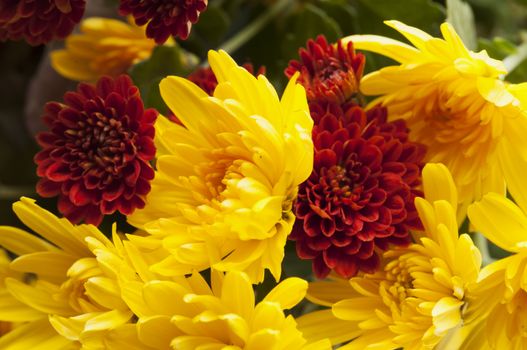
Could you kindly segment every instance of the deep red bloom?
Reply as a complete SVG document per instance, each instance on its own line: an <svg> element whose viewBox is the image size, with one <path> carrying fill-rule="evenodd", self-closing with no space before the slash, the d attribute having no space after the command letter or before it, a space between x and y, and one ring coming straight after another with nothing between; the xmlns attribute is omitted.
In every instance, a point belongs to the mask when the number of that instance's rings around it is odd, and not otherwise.
<svg viewBox="0 0 527 350"><path fill-rule="evenodd" d="M425 151L424 146L408 141L408 130L403 120L387 122L386 108L376 107L367 112L352 103L341 105L322 103L310 103L311 114L317 122L313 130L313 140L315 148L314 169L308 180L300 186L295 208L297 220L290 238L296 241L297 254L304 259L313 259L313 269L317 277L323 278L332 270L346 278L352 277L359 271L373 273L379 265L379 249L384 250L391 245L406 245L411 241L409 229L420 229L421 225L414 204L414 196L423 194L418 190Z"/></svg>
<svg viewBox="0 0 527 350"><path fill-rule="evenodd" d="M365 59L364 55L355 52L351 41L344 46L340 40L336 45L329 45L324 35L320 35L314 40L310 39L307 43L307 50L301 47L299 50L300 61L295 60L291 60L285 71L286 76L290 78L297 72L301 72L297 81L304 86L309 101L327 101L337 103L343 103L348 101L358 93L359 89L359 82L362 76L365 63Z"/></svg>
<svg viewBox="0 0 527 350"><path fill-rule="evenodd" d="M39 133L37 140L42 149L35 157L35 161L38 165L37 174L41 178L37 185L37 192L44 197L59 196L58 208L61 213L74 223L82 221L97 225L101 222L103 216L118 211L126 215L145 205L144 198L150 190L149 182L154 176L154 171L148 162L155 157L154 134L154 122L158 113L152 109L145 110L138 89L126 74L114 79L107 77L100 78L96 85L83 83L79 84L76 92L67 92L64 96L64 103L52 102L46 104L43 119L51 131Z"/></svg>
<svg viewBox="0 0 527 350"><path fill-rule="evenodd" d="M190 32L192 24L198 21L200 13L206 10L208 4L208 0L120 0L120 5L119 10L120 14L125 16L131 14L134 18L137 25L141 26L147 24L146 34L149 38L153 38L158 44L164 43L171 35L186 39Z"/></svg>
<svg viewBox="0 0 527 350"><path fill-rule="evenodd" d="M72 31L75 26L82 18L85 8L85 0L2 0L0 3L0 40L4 41L8 39L13 40L25 39L30 45L37 45L46 43L54 39L62 39L68 36Z"/></svg>

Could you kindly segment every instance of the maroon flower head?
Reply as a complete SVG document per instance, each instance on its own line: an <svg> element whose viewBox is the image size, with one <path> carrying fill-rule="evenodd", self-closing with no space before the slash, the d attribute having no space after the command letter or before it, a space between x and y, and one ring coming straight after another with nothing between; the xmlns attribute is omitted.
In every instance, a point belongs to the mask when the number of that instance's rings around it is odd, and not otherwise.
<svg viewBox="0 0 527 350"><path fill-rule="evenodd" d="M68 36L72 31L75 26L82 18L85 8L85 0L2 0L0 3L0 41L25 39L30 45L38 45L46 43L54 39L62 39Z"/></svg>
<svg viewBox="0 0 527 350"><path fill-rule="evenodd" d="M137 25L141 26L147 24L146 34L149 38L153 38L158 44L164 43L171 35L186 39L190 32L192 24L198 21L200 13L206 10L208 4L208 0L120 0L119 13L124 16L131 14L134 18Z"/></svg>
<svg viewBox="0 0 527 350"><path fill-rule="evenodd" d="M152 109L145 110L138 89L126 74L114 79L107 77L100 78L96 85L83 83L79 84L76 92L67 92L64 96L64 103L52 102L46 104L43 119L51 130L38 134L37 140L42 149L34 158L37 165L37 175L41 178L37 185L37 192L44 197L58 196L58 210L75 224L81 221L97 225L101 222L103 216L118 211L126 215L132 213L135 208L141 208L145 206L144 198L150 190L149 182L154 176L154 171L148 162L155 157L155 148L153 140L155 131L153 125L158 113Z"/></svg>
<svg viewBox="0 0 527 350"><path fill-rule="evenodd" d="M310 103L310 110L316 122L312 133L315 151L313 172L307 181L300 185L298 197L294 207L297 219L290 238L296 241L297 252L300 258L313 260L313 269L317 277L324 278L332 269L342 277L349 278L361 271L372 273L379 267L379 251L387 249L391 245L405 245L412 241L408 230L422 228L414 203L415 196L420 194L420 177L425 151L424 146L408 141L408 131L403 120L387 122L386 109L379 106L367 112L352 103L340 105L328 103Z"/></svg>
<svg viewBox="0 0 527 350"><path fill-rule="evenodd" d="M297 72L301 72L297 82L302 84L306 90L307 96L309 101L325 101L337 103L343 103L349 100L357 94L359 90L359 82L362 76L365 62L365 57L361 54L356 54L351 41L345 45L340 41L335 45L329 45L324 35L320 35L314 40L310 39L307 43L307 49L301 48L299 50L300 61L295 60L291 60L285 71L286 76L290 78Z"/></svg>

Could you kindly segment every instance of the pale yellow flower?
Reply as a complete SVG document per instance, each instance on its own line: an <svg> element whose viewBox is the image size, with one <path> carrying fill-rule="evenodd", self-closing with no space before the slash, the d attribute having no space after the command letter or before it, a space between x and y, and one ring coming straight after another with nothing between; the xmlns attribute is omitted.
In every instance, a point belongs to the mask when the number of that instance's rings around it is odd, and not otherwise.
<svg viewBox="0 0 527 350"><path fill-rule="evenodd" d="M463 204L460 208L460 216L464 215L468 204L489 192L505 193L505 185L517 197L527 196L527 182L523 180L527 165L527 143L524 138L527 133L526 105L527 99L527 84L511 85L500 78L507 73L502 62L489 57L485 51L476 53L467 49L451 25L447 23L441 25L442 38L435 38L420 30L397 21L384 22L399 32L411 42L413 46L385 37L372 35L352 35L342 40L353 41L355 48L379 53L396 61L398 65L388 66L365 76L361 82L361 91L368 95L381 95L371 105L381 103L388 108L390 119L404 118L410 130L410 138L427 146L426 161L442 163L448 167L458 188L459 200Z"/></svg>
<svg viewBox="0 0 527 350"><path fill-rule="evenodd" d="M127 23L115 19L94 17L85 19L80 24L80 34L69 35L65 42L65 48L51 52L51 62L53 67L58 73L67 78L78 81L95 81L103 75L116 76L126 72L134 64L149 57L156 45L154 41L146 37L144 28L136 26L133 22Z"/></svg>
<svg viewBox="0 0 527 350"><path fill-rule="evenodd" d="M119 348L118 344L127 343L129 349L144 348L132 346L138 342L136 328L133 322L133 313L122 299L117 278L122 272L121 266L124 262L122 245L118 235L114 232L113 243L93 225L72 225L67 219L59 219L51 213L41 208L31 199L23 198L13 205L13 209L22 222L43 238L40 238L23 230L12 227L0 227L0 245L17 256L9 265L10 270L25 274L26 278L7 277L4 282L9 295L2 294L0 301L16 300L10 307L0 309L0 319L8 321L33 321L17 328L0 339L1 349L48 349L77 348L90 349ZM29 336L20 337L24 333Z"/></svg>
<svg viewBox="0 0 527 350"><path fill-rule="evenodd" d="M166 281L154 280L144 283L137 281L122 280L123 296L139 318L137 324L140 341L154 349L167 349L192 350L200 349L259 350L331 350L330 344L326 339L309 345L299 330L293 317L284 315L284 310L291 308L303 299L307 288L307 282L299 278L289 278L279 284L261 301L255 305L255 295L250 281L246 274L234 271L225 274L212 271L211 286L197 273L177 281Z"/></svg>
<svg viewBox="0 0 527 350"><path fill-rule="evenodd" d="M323 310L298 318L299 326L308 339L319 339L324 333L335 343L353 340L340 349L443 349L441 342L466 322L464 309L472 300L471 290L477 280L482 257L467 234L458 235L456 216L457 199L456 188L446 167L441 164L427 164L423 171L424 198L416 198L416 206L425 230L417 242L405 248L395 248L384 253L382 269L378 272L351 278L348 285L345 281L317 282L310 284L309 297L313 302L332 307L331 311Z"/></svg>
<svg viewBox="0 0 527 350"><path fill-rule="evenodd" d="M480 320L479 328L468 335L463 346L472 349L505 349L518 350L527 349L527 281L526 277L527 265L527 207L520 204L520 208L510 200L494 193L488 193L482 200L471 205L468 209L468 216L477 231L481 232L492 242L513 255L489 264L482 270L477 289L478 299L470 308L486 310L488 314Z"/></svg>
<svg viewBox="0 0 527 350"><path fill-rule="evenodd" d="M287 87L281 100L268 80L262 74L257 78L235 63L227 53L210 51L208 60L219 82L213 96L209 96L190 81L177 77L166 77L160 84L161 94L168 106L182 122L184 127L159 117L156 123L156 141L162 150L158 158L156 175L144 209L135 211L128 219L131 224L145 230L150 236L128 238L144 252L155 252L162 260L152 266L153 271L169 276L177 273L184 274L210 267L224 271L236 270L246 272L253 282L263 281L265 269L269 269L275 278L279 279L286 240L295 219L291 211L298 185L310 176L313 160L313 147L311 137L312 121L309 114L304 89L292 79Z"/></svg>

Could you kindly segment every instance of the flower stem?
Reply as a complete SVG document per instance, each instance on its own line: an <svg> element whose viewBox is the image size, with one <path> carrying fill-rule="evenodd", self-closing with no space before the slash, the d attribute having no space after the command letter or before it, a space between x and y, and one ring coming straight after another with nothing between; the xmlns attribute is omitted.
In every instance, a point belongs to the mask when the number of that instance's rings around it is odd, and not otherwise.
<svg viewBox="0 0 527 350"><path fill-rule="evenodd" d="M486 238L480 233L479 232L475 232L472 237L475 245L477 246L481 254L482 258L482 265L485 266L491 263L496 260L490 255Z"/></svg>
<svg viewBox="0 0 527 350"><path fill-rule="evenodd" d="M278 0L275 4L271 6L259 17L253 21L246 27L237 34L225 42L218 48L225 51L229 53L233 53L242 46L259 32L278 14L284 11L285 8L293 2L292 0Z"/></svg>
<svg viewBox="0 0 527 350"><path fill-rule="evenodd" d="M31 196L35 194L35 189L32 187L14 186L10 186L4 185L0 183L0 199L7 200L18 200L20 197L25 196Z"/></svg>
<svg viewBox="0 0 527 350"><path fill-rule="evenodd" d="M524 34L522 37L523 41L522 45L517 46L517 50L515 53L508 56L503 59L503 63L508 73L506 74L509 74L521 64L527 57L527 39Z"/></svg>

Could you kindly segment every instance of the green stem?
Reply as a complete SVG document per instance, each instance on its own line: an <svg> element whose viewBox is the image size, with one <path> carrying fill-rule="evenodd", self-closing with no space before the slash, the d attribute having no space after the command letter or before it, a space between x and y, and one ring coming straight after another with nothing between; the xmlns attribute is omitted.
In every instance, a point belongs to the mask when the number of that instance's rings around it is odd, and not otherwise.
<svg viewBox="0 0 527 350"><path fill-rule="evenodd" d="M31 196L35 195L35 190L33 187L13 186L9 186L1 184L0 185L0 199L7 200L18 200L20 197L25 196Z"/></svg>
<svg viewBox="0 0 527 350"><path fill-rule="evenodd" d="M265 13L264 13L233 37L228 40L221 45L218 49L223 50L231 54L244 45L248 41L264 28L275 16L284 11L285 8L293 2L292 0L278 0L275 4L268 8Z"/></svg>
<svg viewBox="0 0 527 350"><path fill-rule="evenodd" d="M478 248L481 254L482 258L482 265L485 266L495 261L495 259L491 257L488 247L487 240L481 233L477 232L472 235L474 243Z"/></svg>
<svg viewBox="0 0 527 350"><path fill-rule="evenodd" d="M524 41L522 44L517 47L517 51L513 54L508 56L503 59L503 63L508 73L509 74L521 64L527 57L527 42Z"/></svg>

